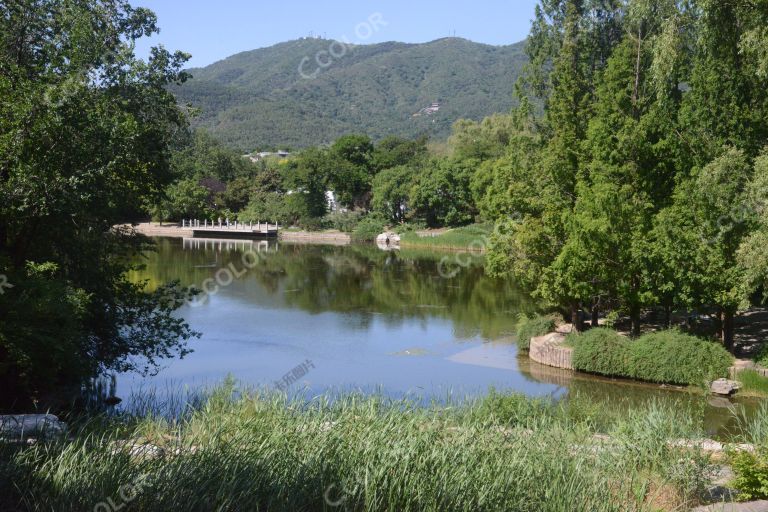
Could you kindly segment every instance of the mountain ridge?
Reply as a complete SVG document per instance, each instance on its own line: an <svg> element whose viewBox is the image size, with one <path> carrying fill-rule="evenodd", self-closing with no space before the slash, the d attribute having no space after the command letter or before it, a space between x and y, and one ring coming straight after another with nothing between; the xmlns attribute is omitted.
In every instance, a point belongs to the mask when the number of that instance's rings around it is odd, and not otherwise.
<svg viewBox="0 0 768 512"><path fill-rule="evenodd" d="M428 135L438 138L447 137L452 123L461 118L480 119L495 112L508 111L513 105L514 84L527 60L524 51L525 42L502 46L494 46L458 38L445 38L425 43L388 42L368 45L350 45L327 39L304 38L276 44L270 47L241 52L204 67L189 69L193 77L187 84L173 89L180 101L199 108L202 114L192 121L194 126L205 128L226 143L243 151L277 147L301 147L326 144L347 132L366 133L376 140L392 134L409 137ZM440 109L429 116L413 117L416 113L435 102L440 102Z"/></svg>

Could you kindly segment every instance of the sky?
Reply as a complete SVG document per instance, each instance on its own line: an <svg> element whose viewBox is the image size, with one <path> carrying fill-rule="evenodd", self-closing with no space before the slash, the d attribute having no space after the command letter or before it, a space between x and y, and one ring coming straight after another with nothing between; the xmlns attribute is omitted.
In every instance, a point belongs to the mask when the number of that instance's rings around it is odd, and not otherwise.
<svg viewBox="0 0 768 512"><path fill-rule="evenodd" d="M454 35L478 42L496 45L511 44L522 40L527 36L537 0L398 0L376 1L344 0L175 0L131 0L133 7L148 7L157 14L160 34L137 43L137 55L146 56L149 47L162 44L169 50L182 50L192 54L191 67L205 66L239 52L266 47L285 41L313 35L360 44L368 44L390 41L419 43Z"/></svg>

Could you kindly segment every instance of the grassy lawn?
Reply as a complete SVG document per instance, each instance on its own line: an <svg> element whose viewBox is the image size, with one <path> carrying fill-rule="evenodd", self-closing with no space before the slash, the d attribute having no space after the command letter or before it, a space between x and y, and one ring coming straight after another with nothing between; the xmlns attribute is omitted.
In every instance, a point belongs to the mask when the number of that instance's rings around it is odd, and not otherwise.
<svg viewBox="0 0 768 512"><path fill-rule="evenodd" d="M481 252L487 249L488 239L493 229L492 225L486 224L477 224L453 229L434 236L421 236L415 232L404 233L401 237L401 246L407 246L438 248L468 250Z"/></svg>

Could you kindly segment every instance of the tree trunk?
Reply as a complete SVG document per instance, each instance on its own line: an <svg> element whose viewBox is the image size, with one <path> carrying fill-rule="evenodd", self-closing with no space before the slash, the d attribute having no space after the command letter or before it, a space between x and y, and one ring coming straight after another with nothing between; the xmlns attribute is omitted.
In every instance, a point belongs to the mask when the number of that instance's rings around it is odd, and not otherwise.
<svg viewBox="0 0 768 512"><path fill-rule="evenodd" d="M595 328L599 326L599 307L596 303L592 308L591 313L591 325L594 329Z"/></svg>
<svg viewBox="0 0 768 512"><path fill-rule="evenodd" d="M723 314L723 317L721 338L724 346L728 351L732 353L734 349L734 312L726 310Z"/></svg>
<svg viewBox="0 0 768 512"><path fill-rule="evenodd" d="M570 308L571 318L571 322L576 332L583 332L583 327L581 319L581 316L578 304L572 304Z"/></svg>
<svg viewBox="0 0 768 512"><path fill-rule="evenodd" d="M632 306L630 310L631 330L631 337L639 337L641 332L640 310L637 306Z"/></svg>
<svg viewBox="0 0 768 512"><path fill-rule="evenodd" d="M667 329L671 329L672 319L672 309L671 305L667 304L664 307L664 312L665 316L664 320L665 326Z"/></svg>
<svg viewBox="0 0 768 512"><path fill-rule="evenodd" d="M715 322L715 327L717 336L720 340L724 342L725 338L724 327L724 313L722 309L718 310Z"/></svg>

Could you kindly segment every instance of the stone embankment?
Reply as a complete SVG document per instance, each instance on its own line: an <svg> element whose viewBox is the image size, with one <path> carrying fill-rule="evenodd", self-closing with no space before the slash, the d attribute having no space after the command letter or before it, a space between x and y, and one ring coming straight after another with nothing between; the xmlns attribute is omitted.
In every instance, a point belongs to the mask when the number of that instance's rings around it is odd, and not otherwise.
<svg viewBox="0 0 768 512"><path fill-rule="evenodd" d="M737 359L734 364L729 370L730 378L734 380L739 373L746 370L752 370L764 377L768 377L768 369L761 366L754 362L750 360L741 359Z"/></svg>
<svg viewBox="0 0 768 512"><path fill-rule="evenodd" d="M349 234L337 231L319 232L293 231L283 230L279 232L279 239L282 241L296 243L318 243L334 245L347 245L351 243L351 237Z"/></svg>
<svg viewBox="0 0 768 512"><path fill-rule="evenodd" d="M173 224L144 223L133 225L124 225L119 227L132 228L134 229L139 233L149 236L166 237L176 237L189 238L193 236L193 233L191 229L183 228L177 225Z"/></svg>
<svg viewBox="0 0 768 512"><path fill-rule="evenodd" d="M295 231L279 230L279 239L282 241L300 243L313 243L339 245L346 245L351 243L351 238L349 234L337 231L317 232ZM142 223L135 225L124 225L118 227L133 228L138 232L147 236L191 238L193 235L193 230L174 224L162 224L154 223Z"/></svg>
<svg viewBox="0 0 768 512"><path fill-rule="evenodd" d="M574 370L572 361L573 357L573 348L565 346L566 336L572 332L572 325L564 325L557 328L555 332L542 336L532 338L530 342L529 357L535 362L556 368Z"/></svg>

